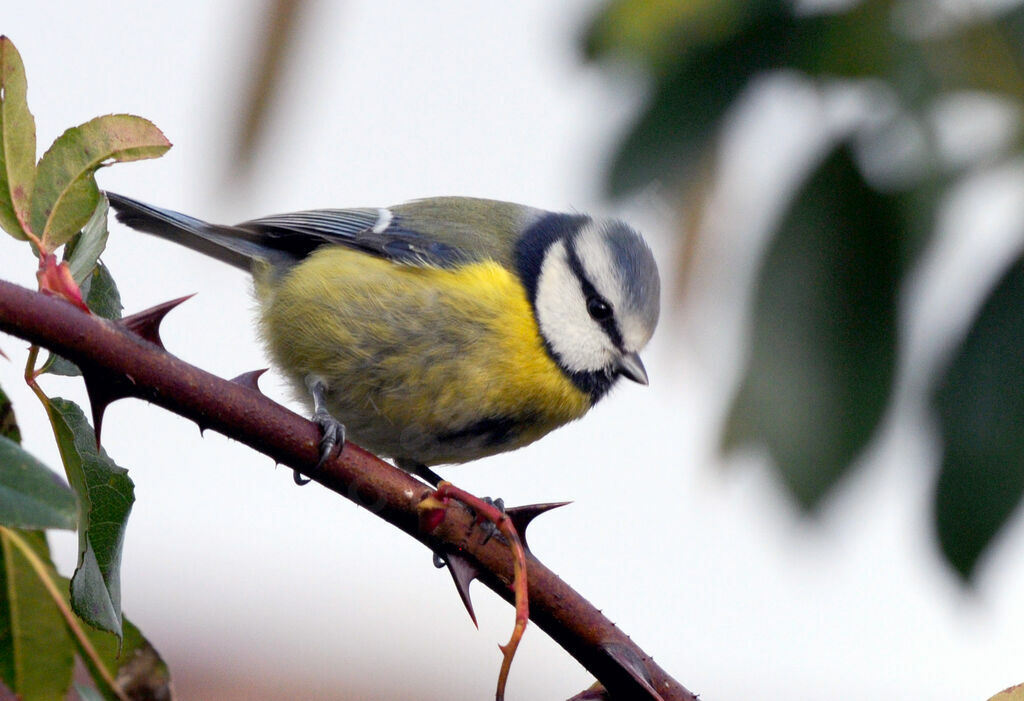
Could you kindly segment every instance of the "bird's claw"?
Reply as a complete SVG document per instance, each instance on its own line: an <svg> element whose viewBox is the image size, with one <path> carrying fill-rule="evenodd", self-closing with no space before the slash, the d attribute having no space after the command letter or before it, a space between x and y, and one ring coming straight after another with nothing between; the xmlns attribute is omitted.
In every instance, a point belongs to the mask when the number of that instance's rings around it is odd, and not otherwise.
<svg viewBox="0 0 1024 701"><path fill-rule="evenodd" d="M335 448L339 446L343 447L345 440L345 429L343 424L325 411L316 411L312 417L312 421L321 427L323 433L319 444L320 454L316 467L319 471L331 456ZM292 475L296 485L303 486L309 483L311 479L302 476L296 469Z"/></svg>
<svg viewBox="0 0 1024 701"><path fill-rule="evenodd" d="M323 434L319 444L320 450L320 456L316 468L321 468L331 456L336 447L343 447L345 442L345 426L325 410L317 410L311 419L322 428Z"/></svg>
<svg viewBox="0 0 1024 701"><path fill-rule="evenodd" d="M481 530L484 534L484 538L481 545L486 544L492 537L498 533L498 528L496 524L488 520L483 520L479 525ZM505 514L505 508L503 499L499 498L493 499L489 497L483 497L482 501L493 506L503 515Z"/></svg>
<svg viewBox="0 0 1024 701"><path fill-rule="evenodd" d="M311 418L322 430L322 435L319 445L320 453L315 469L320 470L330 457L336 447L343 447L345 442L345 426L330 414L325 405L325 397L326 385L317 377L308 377L307 382L314 404L314 412ZM295 471L293 477L296 484L301 486L309 483L311 480L302 476L299 472Z"/></svg>

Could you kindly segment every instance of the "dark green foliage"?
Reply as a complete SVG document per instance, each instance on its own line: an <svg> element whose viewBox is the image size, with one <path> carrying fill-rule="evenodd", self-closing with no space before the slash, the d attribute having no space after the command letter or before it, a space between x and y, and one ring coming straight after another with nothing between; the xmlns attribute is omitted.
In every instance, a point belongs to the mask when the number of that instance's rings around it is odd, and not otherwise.
<svg viewBox="0 0 1024 701"><path fill-rule="evenodd" d="M757 279L749 360L725 430L724 445L765 444L782 480L801 506L812 509L838 482L876 434L896 382L900 332L896 303L915 260L930 244L938 210L972 165L945 161L933 129L933 108L961 90L1005 104L1024 103L1024 6L991 9L976 6L940 17L916 4L869 0L823 11L776 0L725 0L708 4L671 0L612 0L594 19L583 41L587 58L628 60L647 74L651 87L647 102L615 151L606 189L617 197L656 183L674 183L663 192L686 192L677 186L709 177L721 134L743 93L763 76L788 70L825 89L844 84L870 85L880 105L867 104L878 118L850 126L834 150L819 161L793 195L787 213L775 225ZM1019 358L1024 341L1024 274L1019 261L988 299L932 395L939 415L943 457L935 495L936 526L942 551L957 573L969 578L986 546L1018 507L1024 485L1024 365ZM919 135L915 165L884 186L861 173L869 152L890 157L897 125ZM1019 114L1007 144L986 161L1014 163L1024 149L1024 123Z"/></svg>

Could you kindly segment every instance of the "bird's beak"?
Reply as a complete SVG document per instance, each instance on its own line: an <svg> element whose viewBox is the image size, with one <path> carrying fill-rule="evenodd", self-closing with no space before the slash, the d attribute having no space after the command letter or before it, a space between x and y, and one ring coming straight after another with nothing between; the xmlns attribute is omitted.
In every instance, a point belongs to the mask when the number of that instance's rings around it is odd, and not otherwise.
<svg viewBox="0 0 1024 701"><path fill-rule="evenodd" d="M645 368L638 354L634 352L623 355L619 360L618 372L625 377L633 381L643 385L649 385L648 376Z"/></svg>

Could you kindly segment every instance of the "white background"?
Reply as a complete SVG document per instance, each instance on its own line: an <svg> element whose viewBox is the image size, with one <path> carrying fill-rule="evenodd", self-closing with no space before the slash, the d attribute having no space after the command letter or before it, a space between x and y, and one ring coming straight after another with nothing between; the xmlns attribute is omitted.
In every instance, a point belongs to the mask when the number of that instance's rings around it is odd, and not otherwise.
<svg viewBox="0 0 1024 701"><path fill-rule="evenodd" d="M639 104L642 89L581 64L575 42L596 5L586 2L320 3L305 19L252 179L232 186L227 159L258 30L260 3L216 1L3 3L0 31L13 38L26 64L40 153L63 129L100 114L129 111L152 119L176 146L163 158L101 171L100 186L216 221L229 222L287 210L323 206L384 206L424 195L465 194L624 216L648 234L665 280L662 325L644 356L652 387L622 386L584 419L521 451L441 472L464 488L519 503L574 499L530 528L535 554L599 607L681 682L707 699L929 698L982 699L1024 678L1024 528L1018 515L982 564L974 590L960 586L937 554L929 524L929 498L937 456L929 417L915 397L1007 251L1017 245L1022 179L1014 170L977 177L952 207L937 251L926 259L904 301L909 326L903 362L910 372L887 425L855 473L814 519L799 516L757 452L723 459L716 438L741 365L744 312L764 216L778 210L782 166L804 156L798 142L822 123L815 97L793 84L753 97L747 132L728 146L720 205L711 207L693 275L684 289L679 282L679 226L655 190L614 209L598 195L612 145ZM473 586L481 629L472 628L445 572L433 569L428 551L384 523L320 487L295 488L290 473L248 449L139 401L112 405L104 422L104 447L135 479L137 497L122 562L124 609L170 662L181 698L488 698L492 691L513 611L481 586ZM169 350L226 378L266 364L252 330L247 276L180 248L114 225L106 255L128 312L197 291L162 327ZM567 698L591 683L588 673L532 625L511 670L509 699ZM4 336L0 383L13 398L28 446L54 467L59 464L40 407L22 385L23 343ZM34 266L26 246L0 236L0 277L32 286ZM47 391L85 401L78 382L46 378ZM74 537L52 539L65 573L74 565ZM284 387L271 376L264 391L285 401Z"/></svg>

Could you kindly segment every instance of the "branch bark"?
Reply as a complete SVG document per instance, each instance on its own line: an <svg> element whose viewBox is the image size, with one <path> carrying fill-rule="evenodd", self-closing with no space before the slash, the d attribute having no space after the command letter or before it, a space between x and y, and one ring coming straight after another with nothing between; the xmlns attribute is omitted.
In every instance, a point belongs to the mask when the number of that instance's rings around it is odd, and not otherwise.
<svg viewBox="0 0 1024 701"><path fill-rule="evenodd" d="M350 443L321 468L316 470L320 432L316 425L243 384L222 379L186 363L119 324L85 313L65 301L0 280L0 329L64 356L81 367L91 393L104 392L112 399L129 396L144 399L245 444L351 500L410 535L435 552L458 553L479 565L481 582L512 603L513 560L507 547L494 538L482 544L469 510L449 509L442 524L429 534L420 529L418 504L433 491L418 480ZM698 698L663 670L621 630L528 552L530 617L600 681L613 699L654 698L692 701Z"/></svg>

